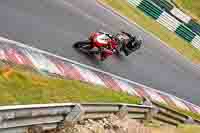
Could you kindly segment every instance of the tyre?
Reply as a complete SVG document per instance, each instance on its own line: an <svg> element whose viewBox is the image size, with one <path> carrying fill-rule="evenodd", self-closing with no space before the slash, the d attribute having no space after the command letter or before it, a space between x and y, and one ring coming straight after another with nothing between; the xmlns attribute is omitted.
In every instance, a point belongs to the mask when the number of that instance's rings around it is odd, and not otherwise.
<svg viewBox="0 0 200 133"><path fill-rule="evenodd" d="M115 48L115 53L117 56L121 55L120 50L116 49Z"/></svg>
<svg viewBox="0 0 200 133"><path fill-rule="evenodd" d="M72 46L75 48L89 48L91 43L89 40L85 40L87 41L81 41L77 42Z"/></svg>
<svg viewBox="0 0 200 133"><path fill-rule="evenodd" d="M103 51L100 55L100 61L102 61L103 62L106 58L105 52L104 54Z"/></svg>

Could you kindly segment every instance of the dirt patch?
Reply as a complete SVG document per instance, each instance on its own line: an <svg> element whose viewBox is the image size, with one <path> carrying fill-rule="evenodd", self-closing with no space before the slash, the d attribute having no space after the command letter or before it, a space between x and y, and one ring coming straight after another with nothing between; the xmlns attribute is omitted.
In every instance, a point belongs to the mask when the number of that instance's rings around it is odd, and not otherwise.
<svg viewBox="0 0 200 133"><path fill-rule="evenodd" d="M31 130L29 129L27 133L153 133L151 129L136 121L137 120L128 119L127 115L123 118L119 118L118 116L114 115L110 115L109 117L97 120L94 120L88 119L81 122L75 123L74 124L66 122L65 124L64 122L64 128L59 130L57 129L46 131L42 131L40 127L39 129L38 127L33 130Z"/></svg>

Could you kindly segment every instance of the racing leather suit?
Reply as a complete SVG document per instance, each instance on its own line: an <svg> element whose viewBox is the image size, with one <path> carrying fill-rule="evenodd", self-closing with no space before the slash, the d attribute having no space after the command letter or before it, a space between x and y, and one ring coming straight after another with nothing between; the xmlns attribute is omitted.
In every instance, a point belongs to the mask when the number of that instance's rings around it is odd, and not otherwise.
<svg viewBox="0 0 200 133"><path fill-rule="evenodd" d="M128 32L121 31L121 32L117 34L120 35L124 35L128 38L126 39L118 40L120 39L113 37L115 36L106 35L111 39L108 42L108 43L107 47L103 47L99 49L100 53L100 56L101 60L105 60L108 56L111 56L115 51L116 53L117 47L117 45L122 47L121 48L120 50L124 51L125 55L127 56L133 51L137 49L137 42L136 37L131 35L132 34L126 33Z"/></svg>
<svg viewBox="0 0 200 133"><path fill-rule="evenodd" d="M117 34L120 35L124 36L125 34L125 37L123 37L127 39L122 39L121 40L117 38L116 39L118 43L119 46L121 46L120 49L120 51L123 51L127 57L131 52L132 52L135 47L136 46L132 44L135 44L136 40L136 37L131 35L132 34L130 34L126 32L122 31L119 33Z"/></svg>
<svg viewBox="0 0 200 133"><path fill-rule="evenodd" d="M109 56L113 55L113 54L115 51L117 44L115 40L113 40L113 38L109 36L110 38L109 42L108 40L108 45L106 47L102 47L98 50L100 50L100 57L102 61L104 60Z"/></svg>

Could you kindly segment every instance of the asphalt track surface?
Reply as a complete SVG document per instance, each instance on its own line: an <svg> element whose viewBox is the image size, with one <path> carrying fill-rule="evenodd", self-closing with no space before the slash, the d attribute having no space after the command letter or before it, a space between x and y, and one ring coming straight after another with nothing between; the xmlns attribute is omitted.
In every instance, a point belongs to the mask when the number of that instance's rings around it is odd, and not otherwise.
<svg viewBox="0 0 200 133"><path fill-rule="evenodd" d="M147 33L146 33L135 25L131 25L124 21L119 17L115 15L98 5L95 0L0 0L0 36L27 44L77 61L81 63L87 64L103 70L129 79L174 95L194 103L200 105L200 74L199 70L195 69L192 64L172 50L168 48L161 42ZM133 33L138 36L139 35L144 38L144 43L141 49L128 57L121 57L119 58L114 56L102 63L97 62L95 59L84 55L78 52L72 48L72 44L80 40L85 40L90 32L100 29L110 32L115 32L123 29Z"/></svg>

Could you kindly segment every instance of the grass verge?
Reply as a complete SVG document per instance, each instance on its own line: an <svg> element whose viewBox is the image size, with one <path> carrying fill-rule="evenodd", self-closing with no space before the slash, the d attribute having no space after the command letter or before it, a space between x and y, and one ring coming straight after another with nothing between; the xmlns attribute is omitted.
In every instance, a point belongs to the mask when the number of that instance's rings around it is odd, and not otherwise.
<svg viewBox="0 0 200 133"><path fill-rule="evenodd" d="M200 51L192 46L192 45L180 38L172 32L171 32L164 27L148 16L147 16L141 11L135 7L133 7L130 5L124 0L97 0L111 6L114 9L119 12L123 15L128 17L131 20L135 22L141 26L148 31L159 37L162 40L168 44L168 46L169 46L175 49L181 54L191 60L195 63L199 64L200 62ZM154 44L150 44L148 45L152 45Z"/></svg>
<svg viewBox="0 0 200 133"><path fill-rule="evenodd" d="M178 7L189 15L191 16L200 22L200 10L199 12L200 6L200 1L198 0L173 0L174 4L175 2L177 6L178 4Z"/></svg>
<svg viewBox="0 0 200 133"><path fill-rule="evenodd" d="M192 125L183 125L179 127L177 133L199 133L200 129L200 126Z"/></svg>
<svg viewBox="0 0 200 133"><path fill-rule="evenodd" d="M0 70L0 105L5 105L28 104L49 103L72 102L114 102L129 103L136 104L140 103L140 98L136 97L130 96L124 93L115 92L110 89L105 88L98 86L96 86L78 81L59 79L47 77L28 70L25 70L19 66L15 67L5 67L5 65L1 65Z"/></svg>
<svg viewBox="0 0 200 133"><path fill-rule="evenodd" d="M153 133L199 133L200 129L200 127L195 125L183 125L177 128L167 127L150 127L150 128Z"/></svg>

